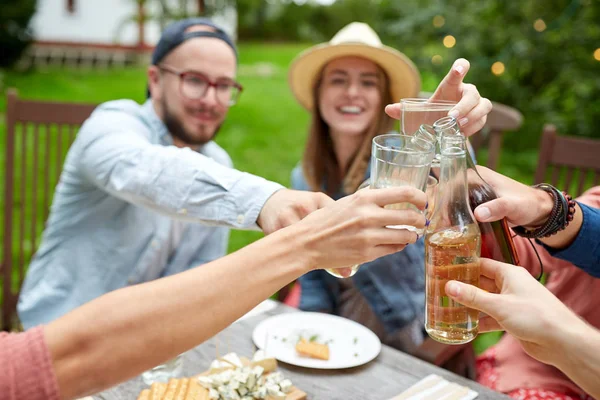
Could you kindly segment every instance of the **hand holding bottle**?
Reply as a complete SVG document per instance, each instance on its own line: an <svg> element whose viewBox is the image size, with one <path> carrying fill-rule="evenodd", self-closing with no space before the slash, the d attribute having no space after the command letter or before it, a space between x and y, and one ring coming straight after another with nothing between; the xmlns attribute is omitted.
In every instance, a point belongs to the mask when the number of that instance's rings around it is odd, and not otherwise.
<svg viewBox="0 0 600 400"><path fill-rule="evenodd" d="M510 224L531 227L542 225L550 215L554 202L551 196L542 190L530 187L482 166L478 166L477 170L482 177L492 186L498 195L498 198L478 206L475 210L475 217L482 222L487 222L496 221L505 217Z"/></svg>
<svg viewBox="0 0 600 400"><path fill-rule="evenodd" d="M495 221L505 218L512 226L523 226L529 228L533 228L543 225L549 217L552 211L554 203L553 196L543 190L525 185L482 166L478 166L477 170L494 189L499 196L495 199L480 205L473 211L476 219L481 222L488 222ZM568 246L576 237L583 223L581 208L576 203L574 218L567 228L550 237L539 239L553 248L562 248Z"/></svg>
<svg viewBox="0 0 600 400"><path fill-rule="evenodd" d="M541 284L534 279L526 269L488 259L481 259L481 269L480 288L452 280L446 284L446 293L455 301L487 314L479 319L479 328L481 332L505 330L514 336L521 344L526 352L535 359L548 364L557 365L559 357L571 354L566 348L577 346L582 343L582 338L576 339L579 334L590 333L593 329L570 310L557 298ZM600 333L595 333L600 339Z"/></svg>

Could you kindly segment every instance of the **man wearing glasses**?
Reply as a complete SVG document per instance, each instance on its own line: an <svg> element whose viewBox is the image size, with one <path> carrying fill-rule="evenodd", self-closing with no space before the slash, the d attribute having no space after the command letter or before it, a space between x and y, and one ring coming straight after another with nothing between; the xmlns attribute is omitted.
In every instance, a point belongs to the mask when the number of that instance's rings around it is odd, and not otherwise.
<svg viewBox="0 0 600 400"><path fill-rule="evenodd" d="M230 226L240 229L262 229L266 234L302 219L305 215L333 201L323 194L288 190L276 183L232 169L231 158L213 140L230 106L234 105L243 89L236 81L237 51L231 39L218 27L208 20L195 18L179 21L167 27L154 51L148 71L148 99L142 106L130 100L110 101L99 106L82 127L68 154L54 198L50 215L41 245L29 268L18 304L19 315L25 329L48 322L109 291L173 274L216 259L226 254Z"/></svg>

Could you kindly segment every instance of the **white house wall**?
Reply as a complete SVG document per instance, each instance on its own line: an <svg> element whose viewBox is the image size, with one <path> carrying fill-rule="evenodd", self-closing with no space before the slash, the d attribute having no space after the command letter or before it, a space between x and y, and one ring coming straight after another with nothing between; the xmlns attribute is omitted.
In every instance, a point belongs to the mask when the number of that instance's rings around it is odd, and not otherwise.
<svg viewBox="0 0 600 400"><path fill-rule="evenodd" d="M70 13L67 9L65 0L38 0L38 9L32 20L32 27L37 41L73 42L101 44L116 44L130 46L138 44L138 28L136 23L132 20L123 25L125 21L137 15L137 2L133 0L75 0L75 13ZM234 8L228 10L219 16L215 16L215 22L221 23L230 35L236 36L237 14ZM160 36L160 27L157 21L148 21L145 26L145 41L147 45L155 45ZM155 13L157 2L149 2L146 12L151 15ZM177 0L171 0L172 4L177 4Z"/></svg>

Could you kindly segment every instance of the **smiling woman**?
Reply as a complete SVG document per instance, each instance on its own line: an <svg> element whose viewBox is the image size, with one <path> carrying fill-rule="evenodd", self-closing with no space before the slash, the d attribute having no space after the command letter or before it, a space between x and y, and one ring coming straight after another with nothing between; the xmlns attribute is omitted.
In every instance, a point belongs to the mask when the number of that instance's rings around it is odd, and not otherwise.
<svg viewBox="0 0 600 400"><path fill-rule="evenodd" d="M352 23L338 32L330 42L312 47L299 55L292 64L289 75L291 89L299 103L312 113L307 144L302 162L292 173L292 184L295 189L322 191L338 199L354 192L369 175L369 163L372 138L392 130L394 122L384 111L384 106L401 98L417 96L421 84L419 72L410 60L399 51L383 45L375 32L365 23ZM300 308L309 311L322 311L334 313L359 322L374 331L384 343L409 352L423 341L422 325L424 297L423 246L420 242L399 253L374 261L364 268L345 268L346 276L355 274L352 279L340 280L324 271L313 271L300 278Z"/></svg>

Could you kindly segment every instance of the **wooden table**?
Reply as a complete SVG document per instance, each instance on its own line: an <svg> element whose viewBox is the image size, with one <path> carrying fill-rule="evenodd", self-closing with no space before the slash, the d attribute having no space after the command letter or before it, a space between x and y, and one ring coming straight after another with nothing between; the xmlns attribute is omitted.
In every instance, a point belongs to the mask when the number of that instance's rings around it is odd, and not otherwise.
<svg viewBox="0 0 600 400"><path fill-rule="evenodd" d="M436 374L448 380L473 389L479 393L478 399L507 399L509 398L482 386L473 381L463 378L406 354L384 345L378 357L366 365L344 370L327 370L307 369L279 362L279 369L298 387L307 393L309 400L389 400L429 374ZM273 315L298 310L279 304L276 308L263 314L258 315L236 322L218 335L221 355L228 351L233 351L241 355L250 356L255 350L251 336L254 328L263 320ZM216 353L215 340L211 339L203 344L187 352L184 356L184 376L191 376L207 370ZM142 389L147 388L140 376L93 397L97 400L135 400Z"/></svg>

